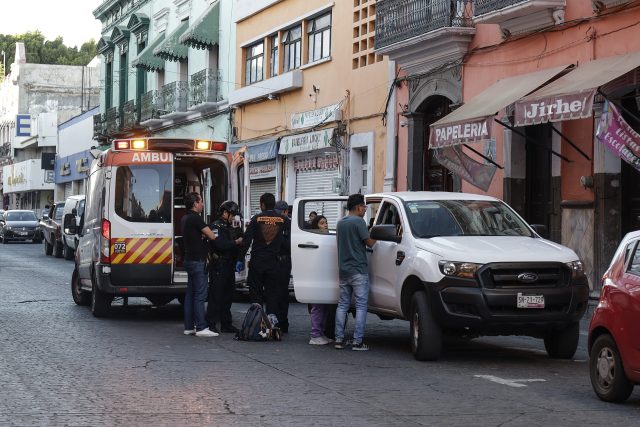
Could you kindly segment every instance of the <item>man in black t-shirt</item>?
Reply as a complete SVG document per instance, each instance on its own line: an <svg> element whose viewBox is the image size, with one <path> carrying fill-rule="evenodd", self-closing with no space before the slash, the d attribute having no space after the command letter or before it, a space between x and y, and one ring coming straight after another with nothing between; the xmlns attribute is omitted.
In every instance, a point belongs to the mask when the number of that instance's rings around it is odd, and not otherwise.
<svg viewBox="0 0 640 427"><path fill-rule="evenodd" d="M204 237L215 241L216 236L203 220L201 216L204 206L202 199L197 192L190 192L185 197L187 212L181 220L181 225L184 247L184 266L188 276L188 283L184 303L184 335L195 335L199 337L215 337L219 334L210 330L205 319L205 303L207 298L208 282L208 275L206 269L206 263L208 252L208 245Z"/></svg>

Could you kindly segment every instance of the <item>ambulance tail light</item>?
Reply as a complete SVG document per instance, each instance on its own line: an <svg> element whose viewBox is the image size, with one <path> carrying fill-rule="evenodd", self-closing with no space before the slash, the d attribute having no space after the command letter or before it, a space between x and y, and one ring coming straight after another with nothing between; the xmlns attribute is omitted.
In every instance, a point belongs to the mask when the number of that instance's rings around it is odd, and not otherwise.
<svg viewBox="0 0 640 427"><path fill-rule="evenodd" d="M126 150L130 148L130 142L132 141L126 140L117 140L113 142L113 145L116 150Z"/></svg>
<svg viewBox="0 0 640 427"><path fill-rule="evenodd" d="M213 142L212 145L211 150L216 151L221 151L226 152L227 148L227 143L223 142Z"/></svg>
<svg viewBox="0 0 640 427"><path fill-rule="evenodd" d="M101 242L101 263L106 264L110 264L111 261L110 256L110 223L107 219L103 219L101 226L101 233L102 237Z"/></svg>

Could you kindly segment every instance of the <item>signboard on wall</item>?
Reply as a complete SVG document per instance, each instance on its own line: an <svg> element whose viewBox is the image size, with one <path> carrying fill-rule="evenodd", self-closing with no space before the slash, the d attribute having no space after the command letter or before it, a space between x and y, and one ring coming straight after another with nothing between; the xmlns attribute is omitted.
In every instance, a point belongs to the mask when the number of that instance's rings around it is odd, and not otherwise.
<svg viewBox="0 0 640 427"><path fill-rule="evenodd" d="M291 136L283 137L280 144L279 154L284 155L307 152L320 149L331 147L331 141L335 128L319 130L318 131L305 133Z"/></svg>
<svg viewBox="0 0 640 427"><path fill-rule="evenodd" d="M335 104L317 109L304 112L296 113L292 114L291 119L291 129L298 129L316 126L320 124L340 120L341 116L340 103Z"/></svg>
<svg viewBox="0 0 640 427"><path fill-rule="evenodd" d="M31 137L31 115L27 114L20 114L16 116L16 137Z"/></svg>

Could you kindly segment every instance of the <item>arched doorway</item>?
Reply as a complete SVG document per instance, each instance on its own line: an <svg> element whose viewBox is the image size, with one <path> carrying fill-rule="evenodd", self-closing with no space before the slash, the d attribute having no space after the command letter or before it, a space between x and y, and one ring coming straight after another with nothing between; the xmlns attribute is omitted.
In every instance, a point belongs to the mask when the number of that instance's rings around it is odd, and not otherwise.
<svg viewBox="0 0 640 427"><path fill-rule="evenodd" d="M640 187L638 184L640 181L640 171L621 159L621 174L620 178L621 200L621 237L625 235L626 233L640 229ZM636 96L636 89L634 91L621 98L620 103L624 109L621 113L625 120L636 132L640 132L640 110Z"/></svg>
<svg viewBox="0 0 640 427"><path fill-rule="evenodd" d="M424 146L422 167L423 173L422 186L423 190L432 191L460 191L460 183L458 178L449 170L440 164L437 159L433 150L429 150L429 143L430 125L451 112L451 105L453 102L447 97L439 95L428 97L420 106L417 111L422 114L424 118L424 132L422 141Z"/></svg>

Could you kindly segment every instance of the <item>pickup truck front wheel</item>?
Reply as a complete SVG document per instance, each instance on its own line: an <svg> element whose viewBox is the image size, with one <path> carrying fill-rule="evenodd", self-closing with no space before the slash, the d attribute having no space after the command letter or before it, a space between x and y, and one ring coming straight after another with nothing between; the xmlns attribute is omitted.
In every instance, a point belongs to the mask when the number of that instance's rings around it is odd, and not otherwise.
<svg viewBox="0 0 640 427"><path fill-rule="evenodd" d="M52 240L54 243L54 256L57 258L62 258L63 256L63 245L61 242L57 242L52 236Z"/></svg>
<svg viewBox="0 0 640 427"><path fill-rule="evenodd" d="M45 237L45 239L43 239L43 243L45 255L52 255L53 251L53 246L50 244L48 242Z"/></svg>
<svg viewBox="0 0 640 427"><path fill-rule="evenodd" d="M411 307L410 330L412 352L417 360L424 361L430 361L437 360L441 354L442 346L442 330L433 317L429 305L427 297L425 292L420 291L413 294Z"/></svg>
<svg viewBox="0 0 640 427"><path fill-rule="evenodd" d="M550 358L559 359L571 359L577 350L579 338L579 322L572 322L563 329L551 329L544 338L544 342L547 353Z"/></svg>

